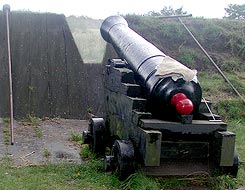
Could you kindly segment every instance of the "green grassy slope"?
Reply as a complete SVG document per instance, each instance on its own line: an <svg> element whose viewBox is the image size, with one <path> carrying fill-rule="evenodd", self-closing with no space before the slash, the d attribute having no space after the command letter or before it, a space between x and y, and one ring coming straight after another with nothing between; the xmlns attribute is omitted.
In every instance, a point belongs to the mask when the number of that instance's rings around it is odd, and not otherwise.
<svg viewBox="0 0 245 190"><path fill-rule="evenodd" d="M99 63L102 61L105 49L105 43L100 34L100 26L102 22L102 20L97 20L82 16L80 17L71 16L66 18L67 21L72 33L74 39L82 58L85 63Z"/></svg>

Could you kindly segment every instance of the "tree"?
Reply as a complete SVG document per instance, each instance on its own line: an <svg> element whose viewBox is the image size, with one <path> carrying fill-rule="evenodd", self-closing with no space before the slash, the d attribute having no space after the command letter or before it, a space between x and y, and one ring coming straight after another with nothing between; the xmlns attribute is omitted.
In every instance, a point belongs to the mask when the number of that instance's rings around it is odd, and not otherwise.
<svg viewBox="0 0 245 190"><path fill-rule="evenodd" d="M235 19L245 19L245 4L241 5L233 4L229 4L228 7L229 8L225 8L226 14L227 15L229 16L224 16L224 18Z"/></svg>
<svg viewBox="0 0 245 190"><path fill-rule="evenodd" d="M184 15L188 13L185 11L183 11L183 7L181 7L175 10L170 6L169 7L165 6L160 12L151 11L147 14L150 16L167 16L180 15Z"/></svg>

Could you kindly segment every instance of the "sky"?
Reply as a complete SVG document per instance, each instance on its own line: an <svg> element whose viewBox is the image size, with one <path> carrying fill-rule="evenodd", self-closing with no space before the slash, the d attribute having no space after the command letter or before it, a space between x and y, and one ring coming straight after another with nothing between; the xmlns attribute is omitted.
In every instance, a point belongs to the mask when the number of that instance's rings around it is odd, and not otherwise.
<svg viewBox="0 0 245 190"><path fill-rule="evenodd" d="M224 8L228 7L228 4L245 4L245 0L0 0L0 5L2 9L4 4L9 4L12 10L28 10L36 12L46 12L61 13L67 16L73 15L78 16L86 16L97 19L104 19L109 16L119 14L125 14L129 13L134 14L144 14L150 11L154 11L158 12L165 6L170 6L175 9L183 7L183 10L188 12L188 14L192 14L194 17L217 18L222 18L225 14Z"/></svg>

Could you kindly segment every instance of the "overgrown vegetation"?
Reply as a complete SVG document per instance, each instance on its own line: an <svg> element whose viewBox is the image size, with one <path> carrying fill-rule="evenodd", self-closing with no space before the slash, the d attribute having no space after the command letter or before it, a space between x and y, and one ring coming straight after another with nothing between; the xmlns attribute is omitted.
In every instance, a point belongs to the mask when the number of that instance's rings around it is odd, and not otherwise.
<svg viewBox="0 0 245 190"><path fill-rule="evenodd" d="M12 167L11 160L5 158L0 161L0 176L1 180L0 185L0 189L18 189L22 190L29 189L43 189L41 190L50 189L78 189L105 190L109 189L116 190L144 190L177 189L186 189L189 187L203 187L216 190L231 189L237 186L238 181L233 179L228 176L214 177L198 177L200 178L188 177L181 178L175 177L148 177L143 174L140 171L131 175L126 181L119 181L117 176L110 173L106 173L104 167L104 162L99 158L93 157L89 157L85 164L80 165L66 164L61 164L57 165L53 164L41 166L16 167ZM86 147L82 151L86 151L81 154L93 155Z"/></svg>
<svg viewBox="0 0 245 190"><path fill-rule="evenodd" d="M245 19L245 4L240 5L234 4L229 4L227 8L225 8L226 14L227 16L224 18L235 19Z"/></svg>
<svg viewBox="0 0 245 190"><path fill-rule="evenodd" d="M51 154L48 149L45 149L43 155L45 158L48 158L52 155Z"/></svg>
<svg viewBox="0 0 245 190"><path fill-rule="evenodd" d="M33 128L35 131L36 136L39 138L41 138L43 135L43 133L40 127L40 123L41 119L31 114L28 114L26 117L21 119L21 122L25 125L27 125L33 127Z"/></svg>
<svg viewBox="0 0 245 190"><path fill-rule="evenodd" d="M69 139L69 140L73 142L77 145L81 146L83 143L83 139L81 134L73 133L71 133L71 135Z"/></svg>
<svg viewBox="0 0 245 190"><path fill-rule="evenodd" d="M4 143L5 145L9 145L10 143L10 131L9 127L10 119L8 118L4 118L3 120L5 124L4 131L3 129L4 137Z"/></svg>
<svg viewBox="0 0 245 190"><path fill-rule="evenodd" d="M89 160L94 160L96 158L96 154L93 152L91 150L88 145L84 145L83 144L82 149L80 153L82 160L86 161Z"/></svg>

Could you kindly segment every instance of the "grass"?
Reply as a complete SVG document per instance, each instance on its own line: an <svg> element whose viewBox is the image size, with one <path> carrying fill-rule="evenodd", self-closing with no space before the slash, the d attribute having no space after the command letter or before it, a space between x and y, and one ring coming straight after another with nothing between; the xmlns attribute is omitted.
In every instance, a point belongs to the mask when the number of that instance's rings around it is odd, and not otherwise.
<svg viewBox="0 0 245 190"><path fill-rule="evenodd" d="M222 175L224 176L214 177L216 178L210 178L210 180L208 182L208 186L213 190L217 190L230 189L228 190L233 189L235 189L238 185L237 180L226 175Z"/></svg>
<svg viewBox="0 0 245 190"><path fill-rule="evenodd" d="M36 135L39 139L40 138L43 136L43 133L39 126L34 126Z"/></svg>
<svg viewBox="0 0 245 190"><path fill-rule="evenodd" d="M26 123L34 128L36 136L39 138L41 138L43 135L43 133L40 127L40 123L41 119L31 114L28 114L26 117L26 118L21 119L21 123L22 122Z"/></svg>
<svg viewBox="0 0 245 190"><path fill-rule="evenodd" d="M83 144L83 140L82 135L75 133L71 133L71 135L69 139L69 141L71 141L77 145L80 146Z"/></svg>
<svg viewBox="0 0 245 190"><path fill-rule="evenodd" d="M77 183L75 178L70 177L75 169L73 165L48 165L44 166L24 167L18 168L6 167L1 167L0 174L1 181L0 182L0 189L9 190L20 189L18 190L35 189L58 189L62 190L77 189L83 187Z"/></svg>
<svg viewBox="0 0 245 190"><path fill-rule="evenodd" d="M89 147L89 145L82 145L82 149L80 153L80 155L83 161L84 160L92 160L90 159L94 160L95 159L97 155L93 152L91 150Z"/></svg>
<svg viewBox="0 0 245 190"><path fill-rule="evenodd" d="M40 123L41 119L31 114L28 114L25 119L24 117L21 121L30 123L31 124L34 126L38 126Z"/></svg>
<svg viewBox="0 0 245 190"><path fill-rule="evenodd" d="M47 150L49 149L45 149L43 155L45 158L49 158L51 155L51 153Z"/></svg>
<svg viewBox="0 0 245 190"><path fill-rule="evenodd" d="M21 190L32 189L40 189L44 190L53 189L65 190L76 189L97 190L110 189L117 190L121 183L115 176L108 177L108 176L104 171L103 162L100 160L92 160L87 163L82 165L66 164L60 164L56 165L52 164L40 166L15 167L11 167L11 163L6 159L2 159L0 163L0 179L0 189L8 190L17 189Z"/></svg>
<svg viewBox="0 0 245 190"><path fill-rule="evenodd" d="M184 189L193 186L200 186L215 190L227 189L231 189L238 186L239 179L233 179L228 176L212 177L187 178L169 177L147 177L140 171L132 175L124 181L119 181L116 175L105 172L103 160L99 158L91 157L89 156L92 155L85 146L82 151L86 151L83 154L90 158L86 163L81 165L75 164L51 164L39 166L12 167L11 160L7 157L0 161L0 189L9 190L20 189L18 190L33 189L48 190L48 189L71 190L75 189L98 190L105 190L109 189L116 190L148 190L173 189Z"/></svg>
<svg viewBox="0 0 245 190"><path fill-rule="evenodd" d="M3 120L5 124L4 131L3 129L4 137L4 143L5 145L9 145L10 143L10 131L9 127L10 119L8 118L4 118Z"/></svg>

